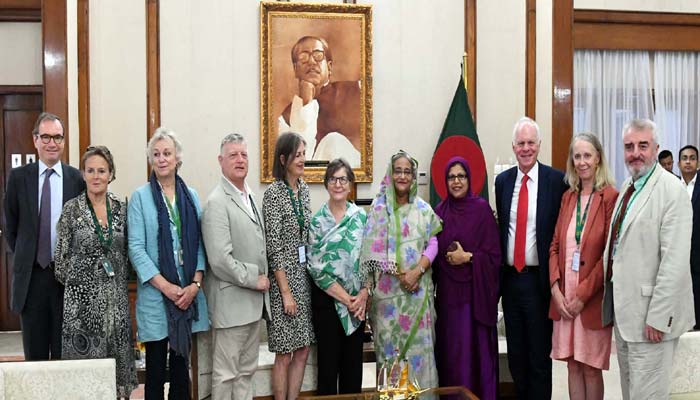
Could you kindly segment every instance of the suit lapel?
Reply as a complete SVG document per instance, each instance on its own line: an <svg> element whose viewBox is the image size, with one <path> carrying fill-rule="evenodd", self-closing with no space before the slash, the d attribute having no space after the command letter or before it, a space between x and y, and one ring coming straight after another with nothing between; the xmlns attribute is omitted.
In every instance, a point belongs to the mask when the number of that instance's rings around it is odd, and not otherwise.
<svg viewBox="0 0 700 400"><path fill-rule="evenodd" d="M698 171L696 175L696 179L691 201L694 207L697 207L697 204L700 200L700 171Z"/></svg>
<svg viewBox="0 0 700 400"><path fill-rule="evenodd" d="M499 218L503 218L504 226L509 226L510 222L510 211L514 189L515 182L517 175L517 166L509 170L504 183L504 194L502 199L503 203L500 205L501 209L501 215L499 215ZM507 234L507 228L506 230L506 236ZM505 239L507 241L507 235Z"/></svg>
<svg viewBox="0 0 700 400"><path fill-rule="evenodd" d="M237 191L233 188L231 183L223 177L221 178L224 191L231 199L236 206L242 210L244 214L248 216L254 223L259 224L256 215L250 215L250 214L246 206L243 204ZM255 207L251 200L251 205L255 214Z"/></svg>
<svg viewBox="0 0 700 400"><path fill-rule="evenodd" d="M658 180L661 173L666 171L657 166L657 167L649 178L637 196L635 197L631 207L624 218L622 228L618 237L618 241L622 240L628 228L634 221L648 200Z"/></svg>
<svg viewBox="0 0 700 400"><path fill-rule="evenodd" d="M540 163L538 161L538 167L539 169L537 187L538 187L537 194L536 225L536 233L537 243L542 243L541 238L538 236L541 230L537 228L546 226L543 220L545 217L545 211L550 203L549 200L549 170Z"/></svg>
<svg viewBox="0 0 700 400"><path fill-rule="evenodd" d="M584 226L583 234L581 238L580 248L583 248L586 241L588 237L588 232L591 230L585 228L589 221L594 221L602 203L603 197L603 189L593 193L590 195L593 196L588 214L586 218L586 222ZM582 208L581 212L584 213L585 211L585 207L582 203Z"/></svg>
<svg viewBox="0 0 700 400"><path fill-rule="evenodd" d="M38 230L38 215L39 211L38 206L38 162L33 162L29 167L28 173L25 177L25 183L27 192L29 196L28 203L30 210L30 215L32 219L33 226L36 226Z"/></svg>

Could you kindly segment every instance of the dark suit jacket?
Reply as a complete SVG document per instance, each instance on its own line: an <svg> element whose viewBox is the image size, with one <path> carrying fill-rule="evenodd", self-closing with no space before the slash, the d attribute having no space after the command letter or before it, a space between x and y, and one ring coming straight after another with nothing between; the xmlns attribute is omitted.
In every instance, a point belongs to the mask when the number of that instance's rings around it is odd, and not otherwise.
<svg viewBox="0 0 700 400"><path fill-rule="evenodd" d="M691 243L691 271L700 279L700 171L698 171L696 177L696 181L691 200L693 211L693 227ZM700 321L696 321L696 324L700 325ZM696 315L700 311L696 310Z"/></svg>
<svg viewBox="0 0 700 400"><path fill-rule="evenodd" d="M39 217L38 200L38 161L12 170L8 179L4 202L5 214L5 237L10 249L14 254L11 310L17 313L21 313L25 304L33 266L36 258ZM63 178L63 204L80 194L86 187L80 171L62 162Z"/></svg>
<svg viewBox="0 0 700 400"><path fill-rule="evenodd" d="M593 194L583 234L580 244L580 258L579 279L576 295L584 304L581 316L583 327L590 329L602 329L601 311L602 307L604 282L603 265L603 253L608 240L608 231L618 193L614 187L608 186ZM561 292L565 293L564 279L566 268L566 262L567 232L573 216L576 211L578 193L570 190L564 194L555 231L550 248L549 266L550 280L550 288L558 279ZM549 318L558 321L561 317L553 301L550 301ZM581 213L584 213L585 204L581 204Z"/></svg>
<svg viewBox="0 0 700 400"><path fill-rule="evenodd" d="M539 162L536 222L536 232L537 250L540 267L539 273L540 289L543 296L548 302L550 297L549 274L549 250L563 194L567 189L563 173ZM503 282L504 269L507 265L508 232L510 220L510 210L518 167L516 166L501 173L497 176L495 184L496 194L496 206L498 218L503 261L503 267L501 273L501 282Z"/></svg>
<svg viewBox="0 0 700 400"><path fill-rule="evenodd" d="M698 171L696 177L696 182L691 199L693 214L693 224L691 242L690 264L693 286L695 313L696 319L695 326L700 328L700 171Z"/></svg>

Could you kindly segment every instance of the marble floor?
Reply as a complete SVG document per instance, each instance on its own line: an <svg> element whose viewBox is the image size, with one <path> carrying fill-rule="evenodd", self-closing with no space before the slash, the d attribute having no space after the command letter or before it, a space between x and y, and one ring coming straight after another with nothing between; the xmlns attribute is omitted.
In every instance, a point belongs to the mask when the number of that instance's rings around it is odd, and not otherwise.
<svg viewBox="0 0 700 400"><path fill-rule="evenodd" d="M17 361L23 359L21 336L19 332L0 332L0 362L9 361ZM605 400L616 400L623 399L620 392L619 373L616 356L613 351L610 362L610 370L603 373L605 385ZM553 361L553 399L568 399L567 386L567 370L565 362ZM375 386L375 363L364 363L363 388L371 388ZM131 399L143 399L143 385L142 385L132 393Z"/></svg>

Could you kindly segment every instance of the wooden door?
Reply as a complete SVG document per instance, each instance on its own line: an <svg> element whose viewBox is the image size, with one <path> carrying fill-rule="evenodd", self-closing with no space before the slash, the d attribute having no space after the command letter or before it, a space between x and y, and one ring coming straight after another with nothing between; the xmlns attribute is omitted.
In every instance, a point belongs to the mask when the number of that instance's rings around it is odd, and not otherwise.
<svg viewBox="0 0 700 400"><path fill-rule="evenodd" d="M4 198L7 179L12 168L18 164L24 165L36 158L36 150L34 146L31 133L34 123L42 109L42 95L39 90L38 93L26 93L20 94L0 93L0 153L3 157L3 161L0 165L0 198ZM10 311L11 299L12 265L12 255L3 237L0 246L0 331L20 330L19 316ZM0 228L5 231L4 206L0 204L2 224Z"/></svg>

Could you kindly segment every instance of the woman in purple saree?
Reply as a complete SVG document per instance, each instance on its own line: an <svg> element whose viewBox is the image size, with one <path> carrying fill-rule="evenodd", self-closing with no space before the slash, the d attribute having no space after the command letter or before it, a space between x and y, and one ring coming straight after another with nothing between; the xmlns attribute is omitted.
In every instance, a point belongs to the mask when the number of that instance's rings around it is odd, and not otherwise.
<svg viewBox="0 0 700 400"><path fill-rule="evenodd" d="M444 228L438 235L438 254L434 263L434 280L436 284L436 357L440 386L465 386L481 399L496 399L498 380L498 346L496 329L499 275L501 257L497 225L492 211L487 201L473 194L470 187L471 175L468 162L460 157L454 157L448 161L445 172L448 195L434 210L443 221Z"/></svg>

